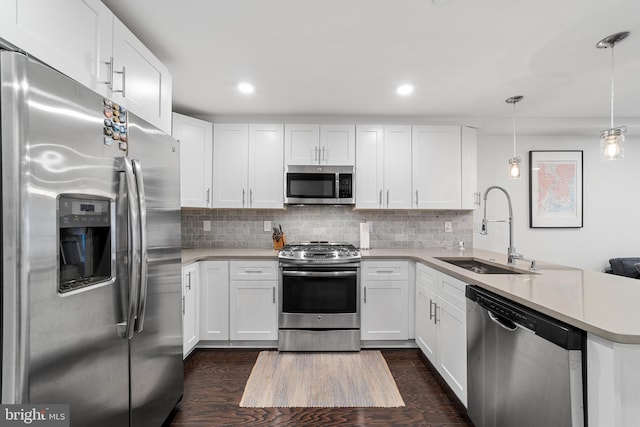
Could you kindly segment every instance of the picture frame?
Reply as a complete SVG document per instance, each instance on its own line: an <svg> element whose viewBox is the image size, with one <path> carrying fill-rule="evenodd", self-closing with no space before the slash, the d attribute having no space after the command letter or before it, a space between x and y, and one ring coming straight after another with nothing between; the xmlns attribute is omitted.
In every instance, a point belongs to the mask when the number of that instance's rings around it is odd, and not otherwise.
<svg viewBox="0 0 640 427"><path fill-rule="evenodd" d="M531 150L529 154L529 186L530 202L529 206L530 228L583 228L583 150L563 150L543 151Z"/></svg>

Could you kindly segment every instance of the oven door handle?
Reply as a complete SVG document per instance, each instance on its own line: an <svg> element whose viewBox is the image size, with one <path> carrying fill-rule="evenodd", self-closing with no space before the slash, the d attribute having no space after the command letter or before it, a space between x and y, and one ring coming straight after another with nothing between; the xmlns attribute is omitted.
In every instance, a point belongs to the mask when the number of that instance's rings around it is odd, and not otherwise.
<svg viewBox="0 0 640 427"><path fill-rule="evenodd" d="M307 277L357 277L357 271L303 271L283 271L282 274L284 276Z"/></svg>

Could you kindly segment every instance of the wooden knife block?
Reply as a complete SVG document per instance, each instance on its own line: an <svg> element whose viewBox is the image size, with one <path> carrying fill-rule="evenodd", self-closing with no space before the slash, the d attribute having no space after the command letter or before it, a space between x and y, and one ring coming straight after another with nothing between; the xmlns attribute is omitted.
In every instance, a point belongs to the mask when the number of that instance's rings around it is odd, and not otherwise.
<svg viewBox="0 0 640 427"><path fill-rule="evenodd" d="M275 250L279 250L283 248L285 246L286 242L285 236L286 235L282 234L279 239L273 239L273 245Z"/></svg>

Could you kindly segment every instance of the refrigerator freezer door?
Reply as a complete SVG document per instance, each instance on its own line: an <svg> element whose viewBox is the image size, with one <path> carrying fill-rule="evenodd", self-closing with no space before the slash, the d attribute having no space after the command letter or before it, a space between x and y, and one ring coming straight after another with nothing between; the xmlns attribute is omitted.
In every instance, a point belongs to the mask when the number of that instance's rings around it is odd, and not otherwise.
<svg viewBox="0 0 640 427"><path fill-rule="evenodd" d="M119 268L113 267L107 280L64 294L58 292L59 269L62 255L58 241L59 230L57 206L61 194L92 195L108 201L115 221L118 174L116 158L123 155L117 144L106 145L103 138L104 114L103 99L70 79L20 54L4 52L0 54L2 167L3 244L2 249L2 403L70 403L71 426L127 426L129 421L128 345L118 326L125 318L126 287L121 285ZM116 222L111 221L112 239L117 235ZM111 262L115 264L116 254L111 252Z"/></svg>
<svg viewBox="0 0 640 427"><path fill-rule="evenodd" d="M133 115L129 113L129 155L142 173L146 206L147 274L146 292L141 293L136 331L130 344L132 427L160 426L181 398L183 389L181 291L181 259L179 149L175 140Z"/></svg>

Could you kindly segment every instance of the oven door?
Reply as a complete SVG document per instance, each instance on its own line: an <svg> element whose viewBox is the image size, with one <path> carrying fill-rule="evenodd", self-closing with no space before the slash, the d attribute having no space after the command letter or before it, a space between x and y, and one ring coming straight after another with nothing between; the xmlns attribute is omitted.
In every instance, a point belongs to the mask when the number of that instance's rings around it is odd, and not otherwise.
<svg viewBox="0 0 640 427"><path fill-rule="evenodd" d="M279 328L284 329L352 329L360 327L359 304L359 267L298 266L300 267L281 267Z"/></svg>

